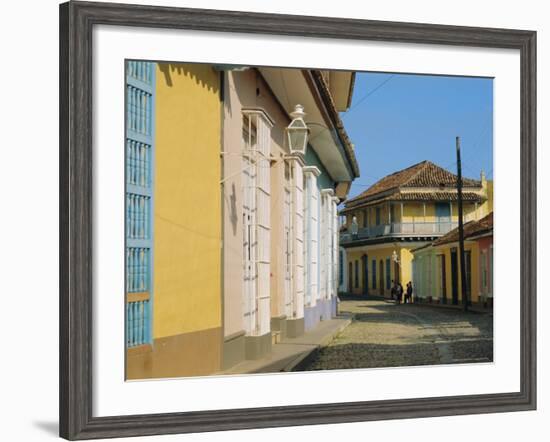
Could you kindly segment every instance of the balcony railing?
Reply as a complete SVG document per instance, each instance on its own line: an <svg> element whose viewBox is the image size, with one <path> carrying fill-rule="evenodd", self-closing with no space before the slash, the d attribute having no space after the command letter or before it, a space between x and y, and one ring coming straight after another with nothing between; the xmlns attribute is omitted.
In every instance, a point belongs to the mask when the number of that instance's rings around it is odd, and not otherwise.
<svg viewBox="0 0 550 442"><path fill-rule="evenodd" d="M387 236L391 237L396 236L440 236L447 233L458 226L458 222L414 222L410 223L397 223L385 224L360 228L355 236L349 232L341 233L340 238L341 243L355 240Z"/></svg>

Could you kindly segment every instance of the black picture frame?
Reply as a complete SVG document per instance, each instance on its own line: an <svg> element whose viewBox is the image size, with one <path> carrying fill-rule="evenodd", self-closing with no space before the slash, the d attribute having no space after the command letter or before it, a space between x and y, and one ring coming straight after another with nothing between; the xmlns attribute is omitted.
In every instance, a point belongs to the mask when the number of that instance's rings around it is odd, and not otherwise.
<svg viewBox="0 0 550 442"><path fill-rule="evenodd" d="M532 410L536 408L536 32L532 31L373 21L366 20L268 14L85 2L70 2L60 5L60 404L60 436L70 440L212 431L454 415ZM94 417L92 413L92 255L93 251L92 222L92 173L94 165L92 147L92 28L98 24L313 37L495 48L512 48L520 51L521 80L521 165L521 222L520 291L521 351L521 391L506 393L324 404L124 416Z"/></svg>

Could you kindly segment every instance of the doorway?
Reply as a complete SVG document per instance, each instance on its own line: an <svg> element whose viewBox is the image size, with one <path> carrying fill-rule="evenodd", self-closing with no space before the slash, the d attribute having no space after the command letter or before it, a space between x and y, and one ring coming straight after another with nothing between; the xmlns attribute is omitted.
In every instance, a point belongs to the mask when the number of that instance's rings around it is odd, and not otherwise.
<svg viewBox="0 0 550 442"><path fill-rule="evenodd" d="M362 277L362 287L363 293L364 295L368 295L368 256L363 254L362 259L362 268L363 272Z"/></svg>
<svg viewBox="0 0 550 442"><path fill-rule="evenodd" d="M466 285L464 292L469 305L471 305L471 279L472 281L471 274L471 251L467 250L469 251L465 251L464 255L465 261L465 275Z"/></svg>
<svg viewBox="0 0 550 442"><path fill-rule="evenodd" d="M384 296L384 264L383 260L380 260L379 264L380 268L379 275L379 292L381 296Z"/></svg>
<svg viewBox="0 0 550 442"><path fill-rule="evenodd" d="M348 292L351 294L353 291L352 280L353 282L353 265L352 261L349 261L348 272Z"/></svg>
<svg viewBox="0 0 550 442"><path fill-rule="evenodd" d="M440 282L439 283L439 288L441 300L442 303L445 304L447 303L446 277L446 261L445 256L446 255L442 254L437 256L438 260Z"/></svg>
<svg viewBox="0 0 550 442"><path fill-rule="evenodd" d="M436 225L436 231L439 233L445 233L449 231L451 227L451 211L449 203L443 202L439 202L435 204L436 220L437 224Z"/></svg>

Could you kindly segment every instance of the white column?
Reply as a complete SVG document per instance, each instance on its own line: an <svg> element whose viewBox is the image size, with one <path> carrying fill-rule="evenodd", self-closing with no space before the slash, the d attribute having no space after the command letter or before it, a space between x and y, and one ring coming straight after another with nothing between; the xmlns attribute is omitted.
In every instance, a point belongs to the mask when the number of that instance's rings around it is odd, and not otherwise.
<svg viewBox="0 0 550 442"><path fill-rule="evenodd" d="M319 248L319 275L320 273L319 282L319 298L323 300L327 298L327 235L328 231L327 220L327 196L324 190L321 190L320 195L320 204L319 237L320 241Z"/></svg>
<svg viewBox="0 0 550 442"><path fill-rule="evenodd" d="M304 179L303 167L304 165L302 156L297 155L286 155L284 160L289 161L291 177L291 190L292 194L291 215L292 258L292 306L289 318L296 319L304 317L304 292L305 288L304 277L305 268L304 267L304 191L303 187Z"/></svg>
<svg viewBox="0 0 550 442"><path fill-rule="evenodd" d="M319 295L317 282L318 278L318 222L318 197L317 178L320 174L320 170L314 166L305 166L303 170L306 186L306 198L304 202L305 214L305 282L305 306L315 306Z"/></svg>
<svg viewBox="0 0 550 442"><path fill-rule="evenodd" d="M330 299L332 294L332 271L333 273L332 265L333 261L332 252L332 244L333 234L332 230L333 214L332 215L333 204L332 199L334 195L333 188L321 190L322 208L321 239L322 237L321 246L321 299Z"/></svg>
<svg viewBox="0 0 550 442"><path fill-rule="evenodd" d="M337 206L340 200L336 197L331 197L332 207L332 217L333 227L332 238L333 236L332 245L332 252L333 260L332 279L333 283L332 288L332 296L337 296L338 292L338 285L339 277L338 273L339 263L339 234L338 211Z"/></svg>
<svg viewBox="0 0 550 442"><path fill-rule="evenodd" d="M271 243L271 216L270 211L271 207L270 190L271 177L270 170L270 157L271 127L265 118L259 116L258 120L257 175L258 179L257 184L256 196L257 202L257 243L258 291L258 310L259 318L258 331L260 335L264 335L270 331L271 314L270 307L270 265L271 253L270 249Z"/></svg>

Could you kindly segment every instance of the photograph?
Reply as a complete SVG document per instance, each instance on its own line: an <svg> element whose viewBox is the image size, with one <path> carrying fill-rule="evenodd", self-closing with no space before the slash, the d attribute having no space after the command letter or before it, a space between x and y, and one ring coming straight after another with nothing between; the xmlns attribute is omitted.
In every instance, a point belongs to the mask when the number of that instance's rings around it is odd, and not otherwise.
<svg viewBox="0 0 550 442"><path fill-rule="evenodd" d="M125 138L124 143L125 169L125 252L125 293L119 293L125 304L125 340L124 344L126 381L169 378L407 367L449 364L493 364L493 120L493 78L327 69L190 63L183 61L125 59Z"/></svg>
<svg viewBox="0 0 550 442"><path fill-rule="evenodd" d="M539 381L550 369L550 321L543 320L550 303L545 291L546 264L550 264L550 203L543 203L550 187L550 150L538 147L550 144L550 95L544 79L550 76L550 22L545 2L462 2L453 6L433 0L379 2L296 0L139 0L34 0L6 3L2 25L3 55L2 208L2 397L5 411L0 439L9 442L75 441L250 442L330 442L361 439L407 442L539 442L550 423L550 382Z"/></svg>

